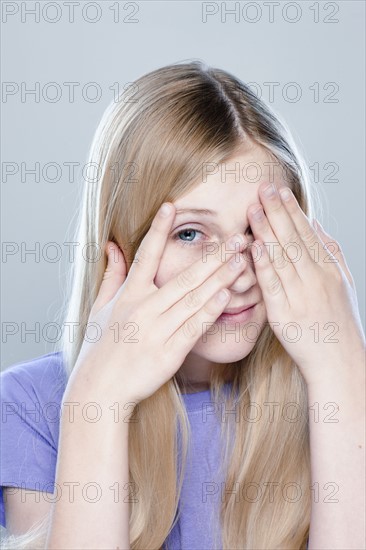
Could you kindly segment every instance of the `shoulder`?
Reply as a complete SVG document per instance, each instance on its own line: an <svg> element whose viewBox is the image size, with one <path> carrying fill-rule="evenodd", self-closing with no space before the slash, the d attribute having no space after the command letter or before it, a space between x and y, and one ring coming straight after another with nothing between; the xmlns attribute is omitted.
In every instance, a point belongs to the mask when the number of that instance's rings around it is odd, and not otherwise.
<svg viewBox="0 0 366 550"><path fill-rule="evenodd" d="M57 448L57 444L59 432L60 406L67 382L67 376L64 370L61 352L53 352L25 361L14 364L2 372L0 376L1 390L1 415L2 439L8 438L8 442L22 434L28 433L32 437L36 435L43 437L53 448Z"/></svg>
<svg viewBox="0 0 366 550"><path fill-rule="evenodd" d="M66 372L64 371L61 352L53 352L29 360L16 363L2 371L0 375L1 424L0 437L1 446L3 450L0 465L0 524L5 526L5 515L3 497L3 487L13 487L32 490L53 492L58 445L60 418L60 406L67 380ZM29 520L31 512L23 503L21 513L26 514ZM13 504L20 496L18 492L17 498L13 495Z"/></svg>
<svg viewBox="0 0 366 550"><path fill-rule="evenodd" d="M52 352L32 359L16 363L7 368L1 372L0 377L2 392L2 399L10 397L16 397L20 395L27 396L31 399L37 398L38 401L46 401L52 399L56 400L59 395L63 393L67 380L67 376L63 367L62 352Z"/></svg>

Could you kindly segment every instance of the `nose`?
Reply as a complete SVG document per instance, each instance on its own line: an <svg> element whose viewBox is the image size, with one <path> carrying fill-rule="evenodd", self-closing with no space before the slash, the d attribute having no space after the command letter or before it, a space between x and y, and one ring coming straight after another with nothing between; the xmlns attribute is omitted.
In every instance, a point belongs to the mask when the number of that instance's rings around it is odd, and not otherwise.
<svg viewBox="0 0 366 550"><path fill-rule="evenodd" d="M246 263L245 268L241 272L237 278L228 289L234 293L242 294L246 292L256 285L257 281L254 269L252 256L250 251L252 239L249 239L244 236L245 242L239 247L236 249L244 256Z"/></svg>

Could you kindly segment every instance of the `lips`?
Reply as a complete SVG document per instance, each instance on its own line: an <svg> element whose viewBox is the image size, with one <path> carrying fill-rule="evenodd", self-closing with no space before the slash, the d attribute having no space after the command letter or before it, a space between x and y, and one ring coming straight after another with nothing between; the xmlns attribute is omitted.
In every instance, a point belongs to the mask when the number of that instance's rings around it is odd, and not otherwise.
<svg viewBox="0 0 366 550"><path fill-rule="evenodd" d="M223 312L223 314L234 315L246 310L256 305L256 303L252 303L252 304L241 306L239 306L235 308L229 308Z"/></svg>

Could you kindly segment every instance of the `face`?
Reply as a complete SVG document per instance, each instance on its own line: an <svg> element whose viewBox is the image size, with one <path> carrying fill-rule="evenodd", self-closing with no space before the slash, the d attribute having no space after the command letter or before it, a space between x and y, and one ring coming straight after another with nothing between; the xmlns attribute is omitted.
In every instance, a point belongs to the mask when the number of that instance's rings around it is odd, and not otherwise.
<svg viewBox="0 0 366 550"><path fill-rule="evenodd" d="M208 241L220 245L233 235L239 233L245 237L245 243L241 251L254 240L248 221L247 209L252 204L259 201L258 187L264 180L273 182L278 186L284 183L282 169L265 150L254 144L251 149L247 149L219 166L216 172L209 175L192 190L175 201L176 214L154 283L159 288L199 259L203 259ZM267 317L262 295L255 273L255 266L250 253L246 253L246 267L228 288L231 298L225 309L256 304L248 319L228 324L224 321L216 321L214 325L207 328L203 327L200 338L187 356L181 368L192 383L203 383L209 379L209 372L214 364L230 363L246 357L253 348L258 337L265 324ZM179 209L211 209L213 214L192 213L188 212L179 213Z"/></svg>

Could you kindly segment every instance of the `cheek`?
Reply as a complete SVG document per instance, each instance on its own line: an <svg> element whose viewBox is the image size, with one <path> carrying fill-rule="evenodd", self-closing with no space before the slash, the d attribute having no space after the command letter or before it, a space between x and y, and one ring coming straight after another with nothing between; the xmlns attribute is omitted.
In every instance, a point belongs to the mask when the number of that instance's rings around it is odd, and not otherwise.
<svg viewBox="0 0 366 550"><path fill-rule="evenodd" d="M160 288L176 275L175 270L174 270L167 265L161 264L159 267L158 271L154 280L154 284L159 288Z"/></svg>
<svg viewBox="0 0 366 550"><path fill-rule="evenodd" d="M154 280L154 284L159 288L160 288L177 275L192 263L185 258L179 258L177 254L173 254L172 250L166 249L160 261L156 275Z"/></svg>

